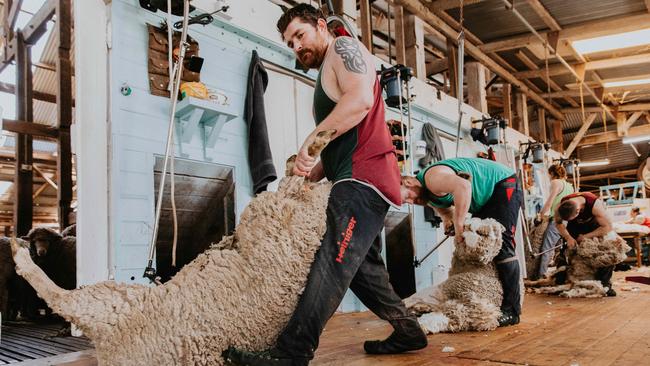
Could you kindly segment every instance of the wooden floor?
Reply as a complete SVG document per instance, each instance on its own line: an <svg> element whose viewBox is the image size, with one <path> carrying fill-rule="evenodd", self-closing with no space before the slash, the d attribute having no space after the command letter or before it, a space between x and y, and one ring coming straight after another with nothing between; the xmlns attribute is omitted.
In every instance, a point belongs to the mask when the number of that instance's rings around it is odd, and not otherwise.
<svg viewBox="0 0 650 366"><path fill-rule="evenodd" d="M508 365L627 366L650 365L650 286L624 282L624 276L639 275L650 276L650 268L644 268L642 272L617 272L615 284L618 296L614 298L586 299L566 299L541 295L526 295L521 323L516 326L498 329L491 332L476 332L430 335L427 349L415 353L390 356L370 356L365 354L362 347L364 340L384 338L391 332L390 327L370 313L338 314L329 322L323 335L313 365L380 366L415 365ZM97 364L92 351L84 351L14 365L29 366L52 365L79 366L93 366ZM453 352L443 352L444 347L453 347Z"/></svg>
<svg viewBox="0 0 650 366"><path fill-rule="evenodd" d="M0 365L15 364L25 361L37 359L41 360L44 358L67 354L78 351L92 349L92 345L88 339L84 337L64 337L56 336L58 332L62 329L62 323L46 324L22 323L13 322L3 324L0 342Z"/></svg>
<svg viewBox="0 0 650 366"><path fill-rule="evenodd" d="M371 356L363 354L363 340L382 338L391 333L390 327L370 313L362 313L337 315L328 323L313 365L385 366L400 365L577 365L583 366L602 365L622 366L629 365L650 365L650 286L624 282L623 277L639 274L639 272L616 272L615 288L619 296L612 298L586 299L567 299L542 295L526 294L521 323L517 326L502 328L489 332L474 332L430 335L428 348L411 354L391 356ZM453 347L454 351L446 353L442 351L444 347ZM646 267L642 274L649 277L650 271Z"/></svg>

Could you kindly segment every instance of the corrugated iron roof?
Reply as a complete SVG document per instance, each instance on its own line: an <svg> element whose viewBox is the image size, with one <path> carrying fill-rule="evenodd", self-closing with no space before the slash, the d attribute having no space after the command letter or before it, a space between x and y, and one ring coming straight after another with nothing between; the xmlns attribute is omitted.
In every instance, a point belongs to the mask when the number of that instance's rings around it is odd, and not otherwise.
<svg viewBox="0 0 650 366"><path fill-rule="evenodd" d="M55 96L58 92L57 88L58 82L56 72L41 68L36 68L34 72L33 79L34 90L41 91ZM40 123L47 124L53 126L57 125L57 111L56 104L52 103L35 100L33 108L34 112L34 121ZM48 31L46 44L40 59L40 63L55 66L58 55L58 51L55 31ZM73 38L71 53L72 63L74 66L74 39ZM72 82L72 93L74 99L75 93L75 84L73 75Z"/></svg>
<svg viewBox="0 0 650 366"><path fill-rule="evenodd" d="M542 4L562 27L574 24L639 12L648 12L643 0L601 0L597 1L589 0L541 0ZM505 8L503 1L499 0L487 0L475 4L464 6L465 26L485 43L503 37L513 36L530 32L525 25L509 10ZM530 6L524 1L514 1L515 7L528 21L537 30L544 30L548 28L544 22ZM460 10L456 8L448 11L455 19L459 20Z"/></svg>

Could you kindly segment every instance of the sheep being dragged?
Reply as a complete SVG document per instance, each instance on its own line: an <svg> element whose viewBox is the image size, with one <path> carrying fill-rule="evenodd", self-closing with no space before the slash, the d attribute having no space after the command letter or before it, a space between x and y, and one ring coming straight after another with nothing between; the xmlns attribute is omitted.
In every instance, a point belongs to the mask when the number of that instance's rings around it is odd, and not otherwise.
<svg viewBox="0 0 650 366"><path fill-rule="evenodd" d="M420 316L419 320L422 327L429 333L466 331L471 330L492 330L498 327L498 319L501 314L500 307L502 300L503 292L493 260L501 248L503 226L495 220L472 218L465 224L464 242L456 245L453 256L448 279L439 285L427 288L406 299L405 303L408 308Z"/></svg>
<svg viewBox="0 0 650 366"><path fill-rule="evenodd" d="M604 237L584 239L572 250L567 250L568 266L561 267L543 279L535 281L526 281L526 285L529 291L535 293L558 294L564 297L604 297L609 289L603 286L601 282L596 280L597 271L602 268L616 265L626 259L626 254L630 249L626 242L614 232L611 232ZM556 274L566 271L566 284L556 284Z"/></svg>
<svg viewBox="0 0 650 366"><path fill-rule="evenodd" d="M26 278L54 311L79 327L95 344L99 365L224 365L221 353L230 346L248 350L263 350L272 345L293 312L326 228L326 208L331 184L305 184L303 177L283 177L277 192L264 192L252 200L242 213L234 233L199 256L163 285L155 287L120 284L108 281L70 291L59 288L32 262L27 251L16 248L14 256L18 273Z"/></svg>

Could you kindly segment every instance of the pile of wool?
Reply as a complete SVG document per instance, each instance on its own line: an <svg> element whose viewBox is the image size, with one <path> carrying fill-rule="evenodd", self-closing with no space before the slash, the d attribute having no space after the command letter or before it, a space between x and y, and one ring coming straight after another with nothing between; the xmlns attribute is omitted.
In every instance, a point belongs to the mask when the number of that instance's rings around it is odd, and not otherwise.
<svg viewBox="0 0 650 366"><path fill-rule="evenodd" d="M484 220L473 218L467 222L463 236L465 240L461 243L456 244L448 279L439 285L430 287L418 292L405 300L406 306L413 312L420 316L419 321L424 330L430 333L445 332L456 332L470 330L492 330L498 326L498 318L501 314L500 309L503 293L493 261L501 247L503 226L493 219Z"/></svg>
<svg viewBox="0 0 650 366"><path fill-rule="evenodd" d="M630 249L626 242L614 232L610 232L606 236L581 240L575 249L568 251L568 266L560 269L546 278L536 281L527 281L526 284L530 291L535 293L558 294L564 297L604 297L608 289L602 286L601 282L596 280L596 273L599 268L613 266L625 260L626 254ZM556 287L555 280L555 275L562 271L567 271L567 283Z"/></svg>
<svg viewBox="0 0 650 366"><path fill-rule="evenodd" d="M70 291L59 288L32 261L27 250L12 246L17 272L28 280L53 310L80 328L95 344L99 365L223 365L222 352L230 346L251 350L262 350L272 345L290 317L302 291L312 262L326 228L326 206L331 186L327 184L304 185L301 177L286 177L281 181L279 192L266 192L253 199L243 212L233 236L226 237L218 244L199 256L164 285L154 287L120 284L108 281Z"/></svg>

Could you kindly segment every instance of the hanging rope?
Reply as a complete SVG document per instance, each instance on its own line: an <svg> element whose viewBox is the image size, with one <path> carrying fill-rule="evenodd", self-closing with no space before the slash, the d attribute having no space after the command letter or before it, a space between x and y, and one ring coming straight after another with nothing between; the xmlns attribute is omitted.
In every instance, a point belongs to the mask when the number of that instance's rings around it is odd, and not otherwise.
<svg viewBox="0 0 650 366"><path fill-rule="evenodd" d="M464 30L464 0L459 0L460 14L459 22L460 30L457 40L458 47L457 64L457 87L458 109L458 120L456 140L456 157L459 157L459 152L461 137L461 127L463 114L462 110L462 106L464 99L464 88L463 90L464 82L464 41L465 37Z"/></svg>

